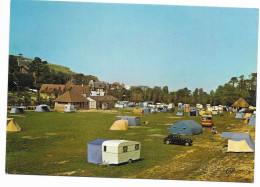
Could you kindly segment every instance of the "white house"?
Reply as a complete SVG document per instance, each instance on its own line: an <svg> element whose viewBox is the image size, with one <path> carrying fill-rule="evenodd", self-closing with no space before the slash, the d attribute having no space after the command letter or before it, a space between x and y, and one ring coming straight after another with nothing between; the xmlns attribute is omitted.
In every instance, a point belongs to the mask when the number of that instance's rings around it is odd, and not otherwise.
<svg viewBox="0 0 260 187"><path fill-rule="evenodd" d="M89 102L89 109L96 109L96 101L93 99L89 97L87 97L87 99Z"/></svg>

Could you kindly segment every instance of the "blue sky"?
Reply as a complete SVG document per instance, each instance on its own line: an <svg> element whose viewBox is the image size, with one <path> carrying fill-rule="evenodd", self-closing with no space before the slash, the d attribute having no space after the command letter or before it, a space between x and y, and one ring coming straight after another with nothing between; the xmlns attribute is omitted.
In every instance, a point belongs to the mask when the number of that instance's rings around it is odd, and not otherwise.
<svg viewBox="0 0 260 187"><path fill-rule="evenodd" d="M38 57L49 62L66 66L73 71L90 75L96 75L100 79L111 83L116 81L128 85L147 85L151 87L168 85L171 91L186 87L193 90L197 87L209 91L229 81L231 77L243 75L247 76L257 70L258 13L258 9L200 7L184 6L145 5L123 4L113 4L76 2L45 2L12 0L11 7L10 32L10 54L16 55L21 53L30 58Z"/></svg>

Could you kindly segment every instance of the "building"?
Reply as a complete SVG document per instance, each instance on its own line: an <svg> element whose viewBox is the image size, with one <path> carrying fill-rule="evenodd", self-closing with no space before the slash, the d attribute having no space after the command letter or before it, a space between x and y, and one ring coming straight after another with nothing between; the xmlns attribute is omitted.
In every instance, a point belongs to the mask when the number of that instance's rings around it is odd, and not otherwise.
<svg viewBox="0 0 260 187"><path fill-rule="evenodd" d="M54 110L57 111L64 111L65 109L65 105L73 105L77 108L75 109L89 109L89 100L78 92L74 90L75 91L72 90L68 91L67 91L56 99L54 100L55 104L55 106Z"/></svg>
<svg viewBox="0 0 260 187"><path fill-rule="evenodd" d="M55 99L59 96L64 93L65 85L57 84L42 84L42 85L39 92L40 92L40 96L44 99Z"/></svg>
<svg viewBox="0 0 260 187"><path fill-rule="evenodd" d="M109 95L104 95L106 96L90 96L90 98L96 101L96 105L97 109L109 109L115 107L115 103L119 100L118 99L114 97Z"/></svg>
<svg viewBox="0 0 260 187"><path fill-rule="evenodd" d="M234 103L232 106L232 107L238 109L236 110L244 109L248 109L249 108L249 104L242 98L240 98L235 102Z"/></svg>

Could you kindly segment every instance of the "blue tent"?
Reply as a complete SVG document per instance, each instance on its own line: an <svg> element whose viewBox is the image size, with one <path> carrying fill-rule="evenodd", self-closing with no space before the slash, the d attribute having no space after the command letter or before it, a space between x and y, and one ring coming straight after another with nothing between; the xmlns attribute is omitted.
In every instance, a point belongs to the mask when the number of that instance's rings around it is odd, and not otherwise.
<svg viewBox="0 0 260 187"><path fill-rule="evenodd" d="M235 118L242 119L243 118L245 114L244 113L240 113L238 112L235 117Z"/></svg>
<svg viewBox="0 0 260 187"><path fill-rule="evenodd" d="M190 109L188 113L188 116L199 116L199 110L197 109Z"/></svg>
<svg viewBox="0 0 260 187"><path fill-rule="evenodd" d="M129 126L140 126L140 117L132 116L116 116L116 117L121 119L124 120L128 120L129 124Z"/></svg>
<svg viewBox="0 0 260 187"><path fill-rule="evenodd" d="M150 114L151 112L151 108L143 108L144 115L145 114Z"/></svg>
<svg viewBox="0 0 260 187"><path fill-rule="evenodd" d="M221 136L221 137L228 138L234 141L238 142L244 140L245 140L247 144L252 150L253 152L255 149L255 144L250 134L248 133L239 133L227 132L223 132ZM237 146L232 149L238 149L236 150L230 150L230 152L245 152L240 150L239 150Z"/></svg>
<svg viewBox="0 0 260 187"><path fill-rule="evenodd" d="M201 134L203 131L202 126L200 124L193 120L185 120L178 122L170 127L170 133L173 133L187 135L192 135Z"/></svg>
<svg viewBox="0 0 260 187"><path fill-rule="evenodd" d="M184 105L180 105L178 108L178 110L184 110L185 108L185 106Z"/></svg>
<svg viewBox="0 0 260 187"><path fill-rule="evenodd" d="M253 126L257 125L256 124L256 118L254 117L249 117L248 120L249 120L248 125Z"/></svg>
<svg viewBox="0 0 260 187"><path fill-rule="evenodd" d="M102 164L102 143L107 140L105 139L98 139L90 142L88 142L87 147L87 161L90 163L98 164Z"/></svg>
<svg viewBox="0 0 260 187"><path fill-rule="evenodd" d="M183 116L184 115L183 112L178 112L177 111L176 116Z"/></svg>

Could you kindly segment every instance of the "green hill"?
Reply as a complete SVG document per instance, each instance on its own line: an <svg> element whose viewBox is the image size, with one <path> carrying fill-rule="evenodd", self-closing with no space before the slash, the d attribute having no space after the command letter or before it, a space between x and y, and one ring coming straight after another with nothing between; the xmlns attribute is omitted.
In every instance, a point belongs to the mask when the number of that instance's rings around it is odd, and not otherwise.
<svg viewBox="0 0 260 187"><path fill-rule="evenodd" d="M48 63L47 66L48 64L49 68L55 70L56 72L61 71L59 72L70 74L76 74L76 73L70 70L70 68L60 65Z"/></svg>

